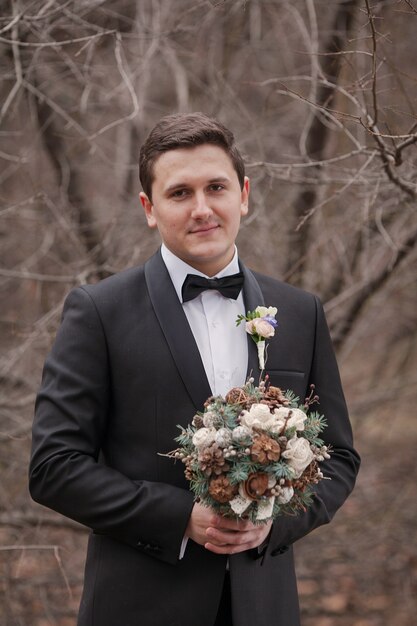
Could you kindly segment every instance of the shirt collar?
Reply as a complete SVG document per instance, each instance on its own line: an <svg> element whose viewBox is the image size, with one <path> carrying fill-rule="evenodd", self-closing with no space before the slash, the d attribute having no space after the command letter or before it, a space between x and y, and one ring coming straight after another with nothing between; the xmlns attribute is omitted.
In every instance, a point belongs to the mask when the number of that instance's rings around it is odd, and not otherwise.
<svg viewBox="0 0 417 626"><path fill-rule="evenodd" d="M181 293L183 284L187 274L194 274L208 278L212 278L197 270L183 261L175 255L163 244L161 246L161 252L162 258L166 266L172 282L181 303L182 301L182 297ZM228 265L214 276L218 278L234 274L240 271L238 259L237 249L235 245L235 250L233 258Z"/></svg>

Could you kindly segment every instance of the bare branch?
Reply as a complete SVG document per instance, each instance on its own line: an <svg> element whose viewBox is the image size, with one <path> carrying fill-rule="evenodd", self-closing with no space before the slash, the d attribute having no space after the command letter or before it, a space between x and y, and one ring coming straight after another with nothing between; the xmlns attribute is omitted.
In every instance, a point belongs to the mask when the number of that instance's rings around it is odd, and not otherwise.
<svg viewBox="0 0 417 626"><path fill-rule="evenodd" d="M118 31L112 30L104 30L98 33L66 40L59 40L47 42L29 42L20 40L16 41L16 46L24 48L58 48L64 45L72 45L78 43L89 42L95 39L111 35L116 35ZM15 42L0 36L0 42L7 44L13 45Z"/></svg>
<svg viewBox="0 0 417 626"><path fill-rule="evenodd" d="M19 43L19 36L18 25L19 15L17 12L17 3L13 3L13 10L14 18L12 21L12 39L10 42L13 54L16 81L9 93L0 111L0 123L2 121L15 97L19 91L22 85L23 76L22 67L20 56Z"/></svg>
<svg viewBox="0 0 417 626"><path fill-rule="evenodd" d="M366 161L357 171L353 177L340 189L329 197L327 197L321 202L310 208L300 220L296 228L296 231L299 231L309 219L313 216L316 211L338 197L339 197L355 182L356 178L359 178L362 174L368 167L374 158L375 154L371 154Z"/></svg>
<svg viewBox="0 0 417 626"><path fill-rule="evenodd" d="M378 121L377 89L377 61L376 54L377 50L376 31L374 23L374 17L370 10L369 0L365 0L366 8L368 16L371 31L372 47L372 90L373 112L373 118L371 126L375 126Z"/></svg>
<svg viewBox="0 0 417 626"><path fill-rule="evenodd" d="M386 282L390 277L393 272L406 257L417 243L417 228L413 228L403 240L401 243L397 244L395 253L393 258L367 279L352 286L325 304L325 310L329 311L336 306L344 303L344 314L343 318L333 332L333 339L335 346L339 348L345 340L352 326L363 310L369 300Z"/></svg>
<svg viewBox="0 0 417 626"><path fill-rule="evenodd" d="M413 5L411 1L412 0L403 0L411 10L412 13L417 14L417 10Z"/></svg>

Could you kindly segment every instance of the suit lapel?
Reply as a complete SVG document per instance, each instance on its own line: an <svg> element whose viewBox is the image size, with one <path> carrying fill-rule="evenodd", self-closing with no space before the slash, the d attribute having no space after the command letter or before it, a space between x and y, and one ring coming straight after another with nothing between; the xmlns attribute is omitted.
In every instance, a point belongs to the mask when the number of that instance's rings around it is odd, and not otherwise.
<svg viewBox="0 0 417 626"><path fill-rule="evenodd" d="M245 267L243 263L239 262L241 271L244 273L244 281L243 294L245 305L245 312L254 310L258 306L264 305L264 297L259 285L251 271ZM258 379L260 372L256 345L252 338L248 334L247 338L248 344L248 358L247 379L251 376L255 379L255 383L258 383Z"/></svg>
<svg viewBox="0 0 417 626"><path fill-rule="evenodd" d="M145 264L145 277L150 298L157 318L181 377L188 392L197 410L201 410L206 399L212 394L204 368L199 351L181 304L179 301L168 272L159 251ZM255 309L258 305L264 305L264 298L258 283L251 271L240 261L240 268L244 275L243 297L246 311ZM259 368L256 345L248 334L248 357L247 378L252 375L257 383Z"/></svg>
<svg viewBox="0 0 417 626"><path fill-rule="evenodd" d="M211 395L211 391L198 348L194 339L192 332L165 265L159 250L145 265L145 277L150 298L157 318L183 382L197 410L201 410L206 399Z"/></svg>

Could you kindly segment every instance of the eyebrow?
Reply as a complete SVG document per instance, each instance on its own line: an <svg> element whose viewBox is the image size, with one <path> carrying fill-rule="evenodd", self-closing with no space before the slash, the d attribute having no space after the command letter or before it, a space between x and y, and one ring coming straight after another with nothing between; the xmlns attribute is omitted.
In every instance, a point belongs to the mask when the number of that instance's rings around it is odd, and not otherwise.
<svg viewBox="0 0 417 626"><path fill-rule="evenodd" d="M169 186L165 189L165 193L169 193L174 191L178 189L185 188L189 187L189 184L184 182L178 182L180 183L175 183ZM222 176L218 176L208 180L207 182L208 184L221 183L225 183L230 182L230 178Z"/></svg>

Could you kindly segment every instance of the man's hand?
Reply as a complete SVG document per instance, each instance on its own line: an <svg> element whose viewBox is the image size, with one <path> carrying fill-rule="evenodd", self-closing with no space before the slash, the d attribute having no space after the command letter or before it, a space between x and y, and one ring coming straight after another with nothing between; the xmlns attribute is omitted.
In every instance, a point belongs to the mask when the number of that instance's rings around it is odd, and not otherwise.
<svg viewBox="0 0 417 626"><path fill-rule="evenodd" d="M234 554L260 546L265 540L269 534L272 522L259 525L255 525L248 520L235 520L229 519L216 515L213 511L208 508L196 503L193 508L186 531L186 535L197 543L204 546L207 549L218 554Z"/></svg>

